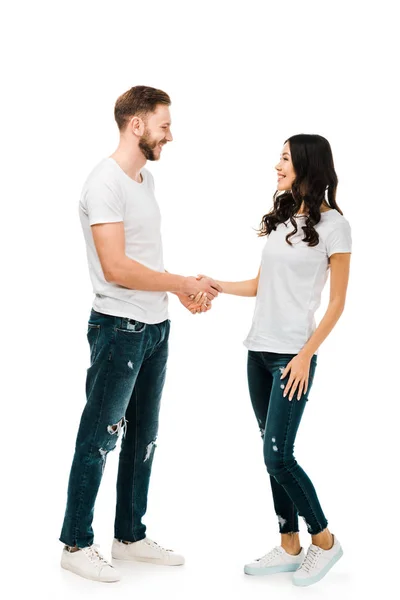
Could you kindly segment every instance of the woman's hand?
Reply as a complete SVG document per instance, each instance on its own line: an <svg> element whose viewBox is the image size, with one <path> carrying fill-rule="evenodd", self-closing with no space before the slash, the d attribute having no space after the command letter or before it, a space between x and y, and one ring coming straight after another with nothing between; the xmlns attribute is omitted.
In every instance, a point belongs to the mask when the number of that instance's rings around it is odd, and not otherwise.
<svg viewBox="0 0 400 600"><path fill-rule="evenodd" d="M311 357L300 353L293 358L282 372L281 379L284 379L290 371L290 376L283 393L284 398L290 390L289 401L291 401L297 390L297 400L301 399L302 394L307 392L308 386Z"/></svg>

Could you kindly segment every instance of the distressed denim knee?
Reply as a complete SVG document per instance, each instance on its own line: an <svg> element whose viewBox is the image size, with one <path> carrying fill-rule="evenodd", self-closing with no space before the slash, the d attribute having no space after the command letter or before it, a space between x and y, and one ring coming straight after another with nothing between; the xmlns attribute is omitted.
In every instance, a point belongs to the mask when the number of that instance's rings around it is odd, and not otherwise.
<svg viewBox="0 0 400 600"><path fill-rule="evenodd" d="M124 416L117 423L108 425L107 428L107 436L104 436L104 441L99 448L99 452L102 458L103 462L103 470L104 470L106 459L107 454L115 449L118 439L121 435L125 436L127 427L127 421Z"/></svg>

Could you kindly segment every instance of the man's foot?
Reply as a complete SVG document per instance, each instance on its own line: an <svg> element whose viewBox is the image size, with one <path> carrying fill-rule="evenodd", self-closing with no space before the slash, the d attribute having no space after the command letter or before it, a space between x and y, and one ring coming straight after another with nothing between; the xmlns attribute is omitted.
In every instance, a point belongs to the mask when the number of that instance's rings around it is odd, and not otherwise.
<svg viewBox="0 0 400 600"><path fill-rule="evenodd" d="M289 572L296 571L301 564L305 556L303 548L301 548L299 555L292 555L288 553L281 546L277 546L261 558L251 563L245 565L244 572L249 575L268 575L283 572Z"/></svg>
<svg viewBox="0 0 400 600"><path fill-rule="evenodd" d="M127 561L140 561L163 565L176 566L185 564L184 557L177 554L172 551L163 548L153 541L146 537L138 542L126 543L114 539L112 547L112 557L115 559Z"/></svg>
<svg viewBox="0 0 400 600"><path fill-rule="evenodd" d="M331 549L325 550L313 544L311 544L307 552L307 554L301 566L295 573L293 577L293 584L297 586L306 586L311 585L321 580L341 557L343 553L342 547L336 537L337 536L333 536L334 543Z"/></svg>
<svg viewBox="0 0 400 600"><path fill-rule="evenodd" d="M82 577L93 580L103 582L116 582L120 580L120 575L116 569L101 555L96 545L92 545L71 553L65 546L63 550L61 561L61 566L65 569L69 570Z"/></svg>

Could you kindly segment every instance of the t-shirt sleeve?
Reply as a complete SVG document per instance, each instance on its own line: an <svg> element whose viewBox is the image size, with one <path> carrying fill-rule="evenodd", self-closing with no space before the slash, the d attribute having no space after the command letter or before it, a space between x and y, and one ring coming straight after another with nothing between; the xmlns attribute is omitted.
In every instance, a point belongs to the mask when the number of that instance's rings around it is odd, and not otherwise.
<svg viewBox="0 0 400 600"><path fill-rule="evenodd" d="M351 228L349 223L345 218L340 222L335 224L334 228L329 234L326 241L327 256L329 257L335 253L348 253L352 251L352 245Z"/></svg>
<svg viewBox="0 0 400 600"><path fill-rule="evenodd" d="M124 221L124 205L121 193L117 191L115 187L105 182L92 182L86 191L85 196L85 203L90 225L102 223L112 223Z"/></svg>

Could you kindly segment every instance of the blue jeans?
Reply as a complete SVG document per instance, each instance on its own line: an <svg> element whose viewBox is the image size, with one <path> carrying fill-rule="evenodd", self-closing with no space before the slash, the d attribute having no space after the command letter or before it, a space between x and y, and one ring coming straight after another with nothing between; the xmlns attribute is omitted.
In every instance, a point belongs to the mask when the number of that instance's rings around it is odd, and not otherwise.
<svg viewBox="0 0 400 600"><path fill-rule="evenodd" d="M151 325L125 318L106 315L92 310L89 319L87 335L90 347L91 365L87 371L86 390L87 401L81 418L69 481L66 511L60 540L68 546L86 547L93 543L92 522L95 502L105 465L108 452L115 448L119 436L122 436L118 470L115 527L115 538L132 542L144 539L146 528L141 521L146 511L149 483L157 433L161 395L165 380L170 326L170 320Z"/></svg>
<svg viewBox="0 0 400 600"><path fill-rule="evenodd" d="M310 365L308 391L297 401L297 391L290 402L288 394L284 399L283 392L290 375L290 372L282 381L280 378L283 370L295 354L285 354L249 351L248 356L248 385L254 411L262 434L265 464L270 477L275 511L278 518L280 533L298 532L298 515L302 516L306 523L308 532L314 536L326 528L328 523L323 513L312 482L294 458L294 442L312 384L318 358L313 354Z"/></svg>

